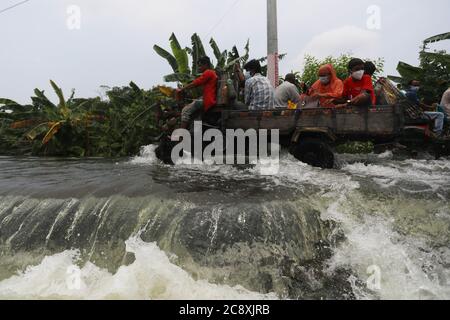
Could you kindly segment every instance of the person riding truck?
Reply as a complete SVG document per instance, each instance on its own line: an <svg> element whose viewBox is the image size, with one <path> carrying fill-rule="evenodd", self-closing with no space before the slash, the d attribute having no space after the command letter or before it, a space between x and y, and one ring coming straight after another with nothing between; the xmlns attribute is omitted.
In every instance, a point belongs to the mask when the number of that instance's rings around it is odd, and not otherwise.
<svg viewBox="0 0 450 320"><path fill-rule="evenodd" d="M445 117L444 113L440 112L436 112L437 107L433 106L429 106L421 102L419 96L421 86L421 82L418 80L412 79L414 80L409 81L408 86L409 86L406 92L406 96L409 101L423 110L427 118L434 122L434 127L433 131L438 137L443 133L444 127Z"/></svg>
<svg viewBox="0 0 450 320"><path fill-rule="evenodd" d="M348 68L350 75L344 82L344 88L343 95L342 99L337 99L336 102L340 104L336 107L359 106L370 106L376 104L376 99L373 85L371 76L365 73L365 64L363 60L357 58L353 58L348 64Z"/></svg>
<svg viewBox="0 0 450 320"><path fill-rule="evenodd" d="M216 73L212 68L210 58L205 56L200 58L198 64L198 68L202 75L189 84L179 90L180 94L188 90L199 87L203 87L203 99L197 100L183 108L181 116L181 129L187 129L195 117L203 112L206 112L216 105L217 101L217 85L218 77Z"/></svg>

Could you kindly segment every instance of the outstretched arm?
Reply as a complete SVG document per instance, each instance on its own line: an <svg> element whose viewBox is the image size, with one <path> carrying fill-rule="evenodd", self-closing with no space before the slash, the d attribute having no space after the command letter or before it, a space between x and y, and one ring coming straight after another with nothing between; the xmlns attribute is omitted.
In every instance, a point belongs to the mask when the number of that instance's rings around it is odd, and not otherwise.
<svg viewBox="0 0 450 320"><path fill-rule="evenodd" d="M181 92L187 91L192 89L196 87L197 85L196 86L195 82L191 82L191 83L181 88L180 91Z"/></svg>

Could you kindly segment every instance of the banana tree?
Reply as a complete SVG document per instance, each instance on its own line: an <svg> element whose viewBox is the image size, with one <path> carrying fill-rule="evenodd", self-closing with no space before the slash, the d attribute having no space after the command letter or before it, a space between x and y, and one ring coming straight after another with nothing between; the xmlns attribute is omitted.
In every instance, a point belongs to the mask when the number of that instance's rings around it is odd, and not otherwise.
<svg viewBox="0 0 450 320"><path fill-rule="evenodd" d="M192 38L193 43L197 43L194 49L182 48L175 34L172 34L169 40L172 53L168 52L168 51L157 45L153 46L154 51L163 58L167 60L173 71L173 73L164 77L164 82L176 82L187 83L193 80L194 78L193 72L197 72L197 69L193 67L192 73L189 67L189 53L194 54L197 60L202 52L201 53L202 46L198 44L196 34ZM193 66L197 64L196 63L194 58Z"/></svg>
<svg viewBox="0 0 450 320"><path fill-rule="evenodd" d="M153 111L159 104L168 106L175 101L164 96L157 88L149 90L140 89L133 81L128 86L108 88L104 98L76 99L73 93L67 101L61 89L52 80L52 87L58 97L58 102L54 103L48 99L43 91L36 89L30 105L23 105L8 99L0 99L0 155L27 155L76 156L119 157L135 155L139 152L141 146L150 144L160 132L156 124L156 116Z"/></svg>
<svg viewBox="0 0 450 320"><path fill-rule="evenodd" d="M406 86L410 80L418 80L422 82L421 95L425 103L429 103L439 102L442 94L450 85L450 55L444 50L432 52L427 51L427 45L431 43L435 43L446 40L450 40L450 32L428 38L423 41L423 46L421 52L419 53L420 61L419 67L413 66L404 62L399 62L397 69L401 77L389 76L391 80L404 86Z"/></svg>
<svg viewBox="0 0 450 320"><path fill-rule="evenodd" d="M50 83L59 101L56 105L46 97L45 92L38 89L34 91L35 95L32 99L32 105L23 106L7 99L1 99L2 109L8 111L7 117L14 121L9 124L9 128L23 133L24 137L38 148L46 147L46 150L51 142L58 143L55 139L60 131L66 128L66 131L77 130L86 131L87 127L91 125L95 118L86 107L90 100L86 99L74 99L74 91L68 100L66 100L62 91L52 79ZM66 141L60 141L62 145L71 145ZM39 144L34 143L39 137Z"/></svg>
<svg viewBox="0 0 450 320"><path fill-rule="evenodd" d="M191 47L182 48L174 34L172 34L169 40L172 53L157 45L154 46L154 51L168 62L174 72L174 73L164 76L164 82L176 82L184 84L191 82L194 78L198 76L198 59L201 57L207 55L201 38L195 33L191 38ZM235 63L244 63L248 60L249 54L249 43L248 41L245 47L245 54L241 57L235 45L230 52L220 50L215 40L211 39L209 43L217 61L215 68L217 71L224 72L231 70ZM189 69L189 54L192 62L192 69Z"/></svg>

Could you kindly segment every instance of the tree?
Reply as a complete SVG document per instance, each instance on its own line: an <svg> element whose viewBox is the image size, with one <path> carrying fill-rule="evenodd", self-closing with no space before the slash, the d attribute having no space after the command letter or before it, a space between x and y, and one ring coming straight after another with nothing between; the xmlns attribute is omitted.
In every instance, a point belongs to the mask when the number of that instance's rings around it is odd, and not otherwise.
<svg viewBox="0 0 450 320"><path fill-rule="evenodd" d="M22 105L7 99L0 99L0 154L17 155L32 155L67 156L84 157L88 156L107 157L123 157L137 154L142 146L152 143L154 138L160 134L155 113L156 107L172 106L174 101L166 97L156 88L149 90L140 89L133 81L128 86L109 88L106 93L107 99L103 101L100 97L88 99L75 99L73 91L70 98L66 101L61 89L51 80L51 84L59 99L59 103L55 104L46 97L43 91L36 89L30 105Z"/></svg>
<svg viewBox="0 0 450 320"><path fill-rule="evenodd" d="M404 62L398 62L397 70L402 77L389 76L389 78L405 87L412 80L419 80L421 83L421 89L420 94L424 102L428 104L439 102L442 95L450 86L450 56L445 50L437 50L433 52L427 51L430 49L426 46L431 43L434 43L450 39L450 32L435 36L434 36L424 40L422 48L419 54L420 65L417 67L410 65Z"/></svg>

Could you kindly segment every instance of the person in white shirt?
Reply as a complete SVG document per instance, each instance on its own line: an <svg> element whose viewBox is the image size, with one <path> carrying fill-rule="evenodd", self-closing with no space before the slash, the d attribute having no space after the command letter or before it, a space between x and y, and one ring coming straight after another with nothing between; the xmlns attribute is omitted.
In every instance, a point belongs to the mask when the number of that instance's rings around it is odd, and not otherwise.
<svg viewBox="0 0 450 320"><path fill-rule="evenodd" d="M448 89L447 89L443 95L440 105L444 111L446 115L447 119L450 119L450 88Z"/></svg>

